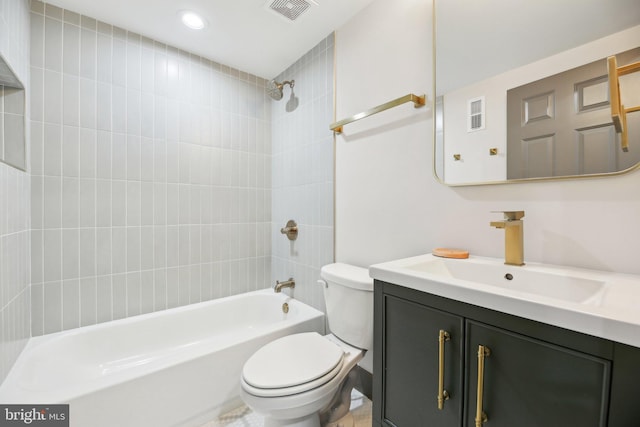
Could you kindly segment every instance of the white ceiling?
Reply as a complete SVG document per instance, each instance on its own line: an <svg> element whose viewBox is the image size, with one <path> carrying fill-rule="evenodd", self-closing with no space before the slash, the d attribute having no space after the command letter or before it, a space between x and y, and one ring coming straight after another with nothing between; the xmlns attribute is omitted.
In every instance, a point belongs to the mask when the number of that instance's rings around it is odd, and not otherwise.
<svg viewBox="0 0 640 427"><path fill-rule="evenodd" d="M267 8L272 0L46 0L46 2L140 34L246 72L268 79L273 78L302 56L333 31L337 29L373 0L318 0L294 22L290 21ZM193 10L202 15L208 22L208 27L200 31L191 30L180 23L180 10Z"/></svg>

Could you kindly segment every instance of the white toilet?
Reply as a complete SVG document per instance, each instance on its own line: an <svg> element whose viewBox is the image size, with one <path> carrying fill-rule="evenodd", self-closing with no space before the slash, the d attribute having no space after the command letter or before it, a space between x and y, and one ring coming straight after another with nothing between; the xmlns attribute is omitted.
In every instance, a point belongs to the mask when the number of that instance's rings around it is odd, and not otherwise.
<svg viewBox="0 0 640 427"><path fill-rule="evenodd" d="M323 286L329 326L331 334L323 336L314 332L290 335L276 340L259 349L244 365L241 380L241 397L252 410L265 416L265 427L285 426L292 427L349 426L354 424L349 410L351 390L357 377L353 369L373 343L373 280L369 277L367 269L340 263L323 266L319 283Z"/></svg>

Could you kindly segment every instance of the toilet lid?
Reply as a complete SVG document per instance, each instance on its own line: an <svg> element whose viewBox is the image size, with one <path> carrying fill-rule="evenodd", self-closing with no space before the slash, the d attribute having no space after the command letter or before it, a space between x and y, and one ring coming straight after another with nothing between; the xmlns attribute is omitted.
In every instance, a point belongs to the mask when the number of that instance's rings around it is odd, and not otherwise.
<svg viewBox="0 0 640 427"><path fill-rule="evenodd" d="M344 354L340 347L317 333L313 332L291 335L278 339L266 345L252 355L243 367L243 380L252 387L263 389L277 389L296 386L314 381L336 370L337 365L341 364Z"/></svg>

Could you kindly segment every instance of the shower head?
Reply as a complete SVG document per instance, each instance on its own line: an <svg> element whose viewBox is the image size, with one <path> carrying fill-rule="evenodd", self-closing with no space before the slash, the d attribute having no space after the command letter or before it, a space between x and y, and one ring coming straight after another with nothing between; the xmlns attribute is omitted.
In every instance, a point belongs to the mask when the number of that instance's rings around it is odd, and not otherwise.
<svg viewBox="0 0 640 427"><path fill-rule="evenodd" d="M283 87L288 84L293 89L296 80L286 81L279 83L275 80L271 80L267 83L266 88L267 94L273 99L277 101L283 99Z"/></svg>

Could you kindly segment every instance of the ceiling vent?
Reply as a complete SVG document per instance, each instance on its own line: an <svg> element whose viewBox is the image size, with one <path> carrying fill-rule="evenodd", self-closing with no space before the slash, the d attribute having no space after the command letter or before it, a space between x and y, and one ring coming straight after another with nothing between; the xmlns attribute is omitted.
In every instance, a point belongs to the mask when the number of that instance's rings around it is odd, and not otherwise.
<svg viewBox="0 0 640 427"><path fill-rule="evenodd" d="M308 10L311 5L311 3L304 0L269 0L267 3L269 9L286 18L290 21L295 21L299 17L306 11Z"/></svg>

